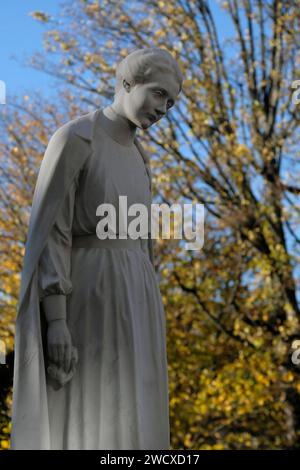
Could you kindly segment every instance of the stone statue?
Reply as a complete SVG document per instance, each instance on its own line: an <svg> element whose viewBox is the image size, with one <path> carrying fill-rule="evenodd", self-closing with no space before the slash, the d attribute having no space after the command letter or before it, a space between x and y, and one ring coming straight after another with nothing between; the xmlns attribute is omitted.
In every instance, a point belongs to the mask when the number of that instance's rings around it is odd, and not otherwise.
<svg viewBox="0 0 300 470"><path fill-rule="evenodd" d="M167 50L156 48L135 50L118 64L114 101L110 105L79 117L61 126L50 139L40 169L34 193L24 260L16 325L11 449L169 449L170 444L165 315L153 259L153 242L149 231L138 238L99 238L96 233L98 204L107 203L117 206L119 195L127 195L128 205L141 202L151 211L151 176L149 159L136 136L136 128L146 129L161 119L174 104L182 85L182 76L177 63Z"/></svg>

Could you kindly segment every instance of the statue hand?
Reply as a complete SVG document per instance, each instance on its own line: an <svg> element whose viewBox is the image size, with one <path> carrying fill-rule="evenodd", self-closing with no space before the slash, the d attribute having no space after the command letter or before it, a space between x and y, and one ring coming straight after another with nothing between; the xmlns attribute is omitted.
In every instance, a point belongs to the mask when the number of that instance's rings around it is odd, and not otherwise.
<svg viewBox="0 0 300 470"><path fill-rule="evenodd" d="M59 367L64 368L65 372L68 373L70 368L72 352L72 344L71 335L66 323L65 319L57 319L59 320L54 320L48 323L47 338L47 346L48 358Z"/></svg>

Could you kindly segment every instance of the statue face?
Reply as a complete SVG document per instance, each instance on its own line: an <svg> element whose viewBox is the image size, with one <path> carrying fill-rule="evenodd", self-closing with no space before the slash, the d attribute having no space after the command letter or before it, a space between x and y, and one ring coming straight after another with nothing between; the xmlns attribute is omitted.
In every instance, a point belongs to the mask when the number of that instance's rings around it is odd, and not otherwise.
<svg viewBox="0 0 300 470"><path fill-rule="evenodd" d="M129 84L123 83L126 90L123 94L123 108L127 118L135 125L140 128L145 129L161 119L174 104L179 92L179 84L173 76L165 73L157 72L153 78L153 81L143 84L137 84L132 87Z"/></svg>

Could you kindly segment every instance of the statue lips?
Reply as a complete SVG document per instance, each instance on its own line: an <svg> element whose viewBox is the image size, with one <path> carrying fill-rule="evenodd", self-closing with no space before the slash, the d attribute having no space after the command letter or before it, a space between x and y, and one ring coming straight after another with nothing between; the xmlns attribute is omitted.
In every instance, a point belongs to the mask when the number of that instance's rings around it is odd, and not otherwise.
<svg viewBox="0 0 300 470"><path fill-rule="evenodd" d="M152 124L154 124L158 119L156 118L158 117L153 114L147 114L148 119L150 119L151 123Z"/></svg>
<svg viewBox="0 0 300 470"><path fill-rule="evenodd" d="M156 122L157 119L155 115L147 113L147 117L150 119L152 123Z"/></svg>

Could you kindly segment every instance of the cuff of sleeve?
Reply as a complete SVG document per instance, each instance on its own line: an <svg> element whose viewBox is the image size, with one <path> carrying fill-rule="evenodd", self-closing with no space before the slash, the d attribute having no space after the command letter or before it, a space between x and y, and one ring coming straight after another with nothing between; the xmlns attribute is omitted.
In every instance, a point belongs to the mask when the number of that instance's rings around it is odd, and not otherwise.
<svg viewBox="0 0 300 470"><path fill-rule="evenodd" d="M42 301L46 319L48 323L51 321L59 319L65 319L66 321L66 297L65 295L61 295L57 294L59 295L48 295L44 297Z"/></svg>

